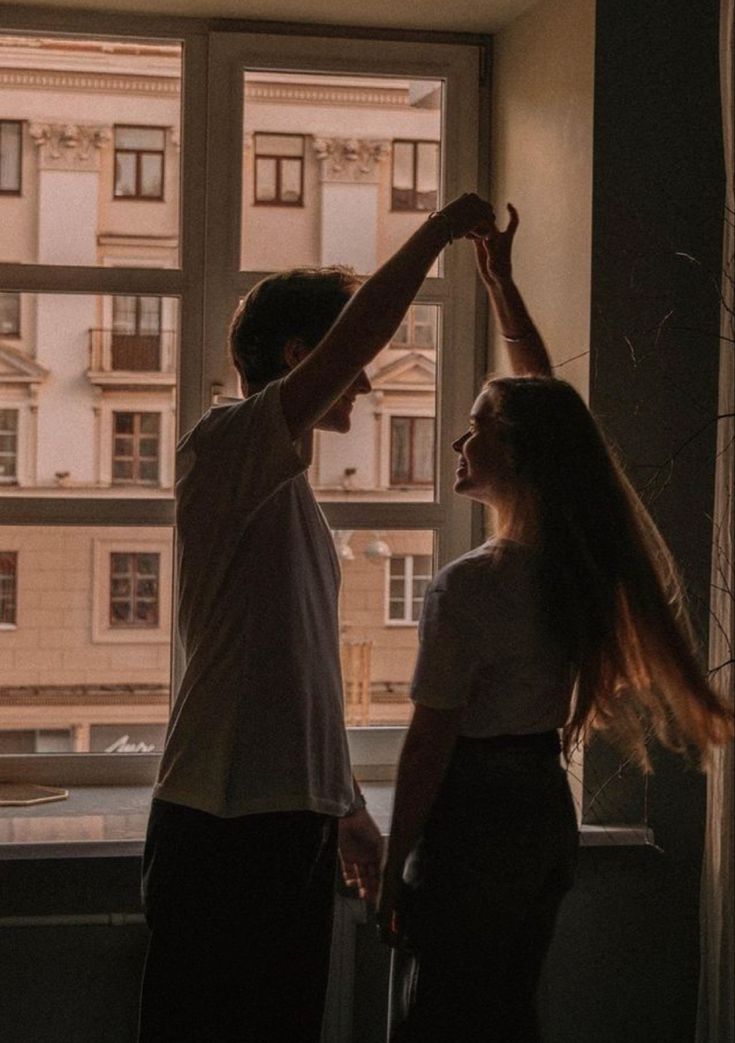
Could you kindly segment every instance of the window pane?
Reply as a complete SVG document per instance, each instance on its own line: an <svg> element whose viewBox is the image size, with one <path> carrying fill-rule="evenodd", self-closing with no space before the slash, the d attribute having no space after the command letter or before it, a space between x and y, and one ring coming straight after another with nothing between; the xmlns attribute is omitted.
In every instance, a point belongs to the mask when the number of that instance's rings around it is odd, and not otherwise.
<svg viewBox="0 0 735 1043"><path fill-rule="evenodd" d="M438 144L428 143L420 143L417 147L416 200L417 209L429 211L436 209L437 201L439 166L439 149Z"/></svg>
<svg viewBox="0 0 735 1043"><path fill-rule="evenodd" d="M2 633L3 669L0 681L0 753L17 748L17 733L28 729L28 719L33 720L37 738L27 752L46 750L102 751L117 737L150 727L160 750L169 707L173 532L170 528L148 527L32 526L0 526L0 613L9 602L7 578L11 564L17 560L17 627ZM90 739L98 728L115 728L104 747ZM68 747L64 735L72 736Z"/></svg>
<svg viewBox="0 0 735 1043"><path fill-rule="evenodd" d="M0 126L0 191L7 192L18 192L21 187L21 123L9 121L1 121Z"/></svg>
<svg viewBox="0 0 735 1043"><path fill-rule="evenodd" d="M408 577L426 569L433 560L434 538L431 530L358 531L349 534L348 549L352 556L346 553L344 540L337 544L342 550L341 642L346 718L350 725L402 725L408 722L411 712L409 689L418 647L418 628L416 624L421 605L420 598L414 597ZM376 537L389 548L390 558L372 556L371 549L376 543Z"/></svg>
<svg viewBox="0 0 735 1043"><path fill-rule="evenodd" d="M19 335L20 331L20 294L16 292L0 292L0 335L11 336Z"/></svg>
<svg viewBox="0 0 735 1043"><path fill-rule="evenodd" d="M12 626L16 623L17 601L17 551L0 551L0 626Z"/></svg>
<svg viewBox="0 0 735 1043"><path fill-rule="evenodd" d="M0 409L0 436L13 435L14 446L5 438L0 441L0 494L47 498L56 494L71 498L141 495L133 489L124 492L110 488L119 481L144 485L146 497L172 497L176 424L177 301L171 298L69 294L22 294L23 314L28 317L20 336L6 351L5 370L0 376L0 403L18 403L13 409ZM139 458L152 460L155 466L139 477ZM140 327L154 331L159 321L162 328L158 333L140 331Z"/></svg>
<svg viewBox="0 0 735 1043"><path fill-rule="evenodd" d="M282 160L280 165L281 175L281 190L280 197L282 202L290 203L297 202L301 199L301 171L302 165L300 160Z"/></svg>
<svg viewBox="0 0 735 1043"><path fill-rule="evenodd" d="M256 154L262 154L270 156L303 156L304 146L304 138L299 135L285 135L255 134Z"/></svg>
<svg viewBox="0 0 735 1043"><path fill-rule="evenodd" d="M440 325L438 304L413 305L404 324L406 342L394 338L366 370L373 389L370 393L357 396L347 418L350 426L346 434L320 431L315 442L310 478L320 500L379 501L431 501L434 497L435 447L433 433L438 352L428 343L432 338L438 347Z"/></svg>
<svg viewBox="0 0 735 1043"><path fill-rule="evenodd" d="M260 202L270 202L276 200L276 189L277 161L274 159L268 159L258 158L256 161L256 200Z"/></svg>
<svg viewBox="0 0 735 1043"><path fill-rule="evenodd" d="M140 175L141 179L140 194L144 197L159 198L163 197L163 155L145 154L140 155Z"/></svg>
<svg viewBox="0 0 735 1043"><path fill-rule="evenodd" d="M394 142L403 138L441 141L442 82L404 78L349 75L261 70L244 72L243 145L243 178L241 268L251 271L269 271L301 266L347 265L366 275L388 258L427 215L416 211L395 213L390 197L396 180L412 198L414 191L413 145L398 145L398 173L395 169ZM303 193L301 164L289 159L303 156ZM265 156L279 156L279 172L274 162Z"/></svg>
<svg viewBox="0 0 735 1043"><path fill-rule="evenodd" d="M414 186L414 144L407 142L393 142L393 185L395 189L411 190Z"/></svg>
<svg viewBox="0 0 735 1043"><path fill-rule="evenodd" d="M162 129L139 126L119 127L115 127L115 146L120 149L133 150L163 151L165 142L164 132Z"/></svg>
<svg viewBox="0 0 735 1043"><path fill-rule="evenodd" d="M43 35L3 35L0 71L3 81L3 111L21 122L0 122L0 190L18 190L21 140L27 181L18 200L11 200L13 235L0 237L0 262L77 266L119 266L131 263L162 269L179 265L179 192L155 205L143 206L138 200L161 200L163 169L171 171L170 184L179 183L182 45L177 41Z"/></svg>

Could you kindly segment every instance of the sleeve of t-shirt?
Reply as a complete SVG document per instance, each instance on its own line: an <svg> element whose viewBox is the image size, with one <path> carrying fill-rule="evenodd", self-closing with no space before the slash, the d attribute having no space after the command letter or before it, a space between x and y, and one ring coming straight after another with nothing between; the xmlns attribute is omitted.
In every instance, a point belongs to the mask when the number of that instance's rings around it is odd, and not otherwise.
<svg viewBox="0 0 735 1043"><path fill-rule="evenodd" d="M203 513L214 523L226 519L229 530L242 532L255 511L286 482L306 470L308 465L291 436L281 407L281 381L274 381L256 394L234 404L212 408L182 445L188 462L184 464L186 472L179 490L182 502L181 521L197 518Z"/></svg>
<svg viewBox="0 0 735 1043"><path fill-rule="evenodd" d="M452 709L465 705L469 699L473 676L478 664L472 649L472 635L468 632L466 623L453 608L451 596L443 589L430 589L425 596L419 628L420 645L411 688L411 698L416 703L438 709Z"/></svg>

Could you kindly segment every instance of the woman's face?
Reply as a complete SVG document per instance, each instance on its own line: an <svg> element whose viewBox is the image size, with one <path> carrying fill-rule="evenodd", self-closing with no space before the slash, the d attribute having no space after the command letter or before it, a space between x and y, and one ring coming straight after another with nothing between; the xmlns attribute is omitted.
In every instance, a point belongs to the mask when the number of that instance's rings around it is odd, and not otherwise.
<svg viewBox="0 0 735 1043"><path fill-rule="evenodd" d="M501 427L495 415L492 392L485 390L478 397L471 410L468 430L453 443L453 448L459 455L454 488L455 492L492 505L500 498L508 495L513 476L513 470L511 453L501 434Z"/></svg>

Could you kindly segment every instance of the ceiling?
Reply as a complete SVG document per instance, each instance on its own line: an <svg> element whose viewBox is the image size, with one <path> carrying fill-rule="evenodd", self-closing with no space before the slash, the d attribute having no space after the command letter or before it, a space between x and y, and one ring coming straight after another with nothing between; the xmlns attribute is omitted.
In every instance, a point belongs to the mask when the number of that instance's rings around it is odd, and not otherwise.
<svg viewBox="0 0 735 1043"><path fill-rule="evenodd" d="M318 24L330 24L376 28L438 30L457 32L491 33L536 4L538 0L419 0L406 0L402 4L391 0L316 0L147 0L143 6L139 0L24 0L24 6L69 7L80 9L102 9L161 15L243 19Z"/></svg>

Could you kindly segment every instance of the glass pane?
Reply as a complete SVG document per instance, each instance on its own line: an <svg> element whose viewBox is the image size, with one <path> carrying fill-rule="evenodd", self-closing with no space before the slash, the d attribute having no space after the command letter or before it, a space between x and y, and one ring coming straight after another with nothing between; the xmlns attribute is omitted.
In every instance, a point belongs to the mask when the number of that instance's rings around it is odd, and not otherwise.
<svg viewBox="0 0 735 1043"><path fill-rule="evenodd" d="M174 469L178 303L172 298L70 294L22 294L22 313L27 318L0 375L0 403L18 403L14 410L0 410L0 434L16 433L16 451L0 450L0 498L4 495L80 498L120 496L172 497L174 481ZM151 348L150 334L135 334L136 322L155 327L159 308L162 328ZM137 467L140 454L154 465L141 475ZM118 482L132 483L129 489L112 488ZM11 411L16 423L8 428ZM121 379L120 369L131 370Z"/></svg>
<svg viewBox="0 0 735 1043"><path fill-rule="evenodd" d="M0 126L0 191L7 192L16 192L20 190L21 186L21 123L9 121L1 121Z"/></svg>
<svg viewBox="0 0 735 1043"><path fill-rule="evenodd" d="M435 449L434 438L437 360L438 352L427 342L433 339L438 346L440 326L440 306L432 304L413 305L404 324L406 341L394 339L366 369L372 388L370 393L357 395L349 413L349 430L345 433L319 431L315 442L310 478L320 500L405 501L431 501L434 497Z"/></svg>
<svg viewBox="0 0 735 1043"><path fill-rule="evenodd" d="M17 733L28 730L31 719L39 741L27 744L28 752L62 749L65 734L72 736L69 748L81 753L91 750L103 751L120 735L134 736L138 729L152 729L154 748L160 750L169 711L173 534L171 528L138 526L124 527L56 526L0 526L0 562L12 553L17 560L16 627L2 630L3 668L0 684L0 753L18 749ZM98 728L116 729L104 745L91 739ZM11 599L0 581L0 609Z"/></svg>
<svg viewBox="0 0 735 1043"><path fill-rule="evenodd" d="M0 238L0 262L79 266L122 266L132 263L160 269L179 265L179 193L181 94L182 45L177 41L5 34L0 59L0 75L3 81L3 112L14 116L4 126L0 152L0 189L17 189L19 148L22 155L23 182L19 196L2 199L2 224L7 233ZM162 199L162 173L165 168L172 190Z"/></svg>
<svg viewBox="0 0 735 1043"><path fill-rule="evenodd" d="M393 185L395 189L411 190L414 186L414 144L409 142L393 142Z"/></svg>
<svg viewBox="0 0 735 1043"><path fill-rule="evenodd" d="M342 564L341 626L340 630L346 717L349 725L404 725L409 721L412 708L409 697L409 689L418 647L418 628L415 621L420 611L420 599L411 597L407 607L401 575L407 570L415 572L418 564L422 570L433 560L434 534L427 530L358 531L338 541ZM400 584L401 597L388 596L388 587L392 592L395 583ZM377 546L391 555L387 558L374 553Z"/></svg>
<svg viewBox="0 0 735 1043"><path fill-rule="evenodd" d="M156 334L160 331L161 321L161 298L139 297L139 332L142 334Z"/></svg>
<svg viewBox="0 0 735 1043"><path fill-rule="evenodd" d="M419 210L396 212L391 202L397 140L440 141L442 132L442 81L419 81L408 78L363 76L358 69L351 75L248 70L244 74L242 269L253 271L269 271L301 266L317 267L343 263L366 275L388 258L427 216ZM405 191L415 194L413 146L398 145L398 178ZM260 156L294 157L303 155L303 196L297 166L281 159L280 177ZM255 205L273 201L280 196L282 205L302 200L299 210ZM436 170L430 187L436 192ZM439 155L435 147L429 157Z"/></svg>
<svg viewBox="0 0 735 1043"><path fill-rule="evenodd" d="M115 146L120 149L133 150L163 151L165 143L164 130L142 126L133 126L123 127L117 126L115 130Z"/></svg>
<svg viewBox="0 0 735 1043"><path fill-rule="evenodd" d="M141 178L140 193L143 197L159 198L163 196L163 155L142 153L140 157L140 174Z"/></svg>
<svg viewBox="0 0 735 1043"><path fill-rule="evenodd" d="M303 137L299 135L283 135L255 134L256 154L272 156L303 156L304 142Z"/></svg>
<svg viewBox="0 0 735 1043"><path fill-rule="evenodd" d="M0 292L0 334L7 336L12 336L19 335L20 331L20 294L16 292Z"/></svg>
<svg viewBox="0 0 735 1043"><path fill-rule="evenodd" d="M417 204L421 209L430 210L436 209L439 174L439 151L438 144L428 143L420 143L417 147L417 171L416 176Z"/></svg>
<svg viewBox="0 0 735 1043"><path fill-rule="evenodd" d="M277 161L274 159L268 159L258 158L256 161L256 175L255 179L256 193L255 199L259 202L273 202L276 198L276 193Z"/></svg>
<svg viewBox="0 0 735 1043"><path fill-rule="evenodd" d="M289 203L298 202L301 198L301 174L302 164L300 160L290 160L286 159L281 161L280 169L281 171L281 192L280 197L282 202Z"/></svg>

